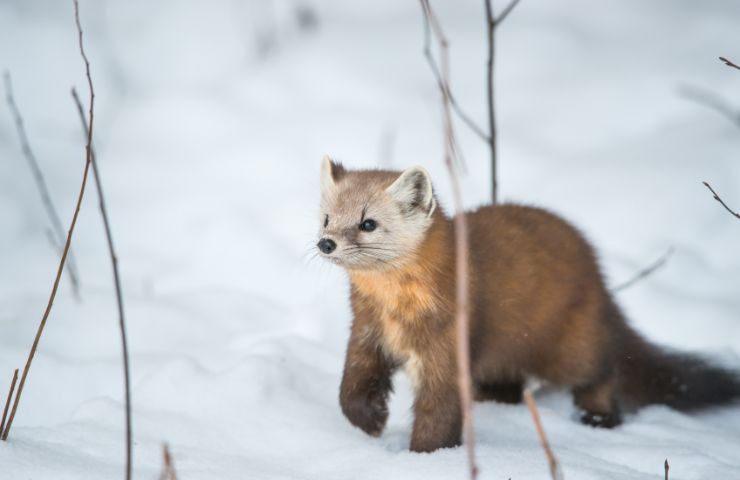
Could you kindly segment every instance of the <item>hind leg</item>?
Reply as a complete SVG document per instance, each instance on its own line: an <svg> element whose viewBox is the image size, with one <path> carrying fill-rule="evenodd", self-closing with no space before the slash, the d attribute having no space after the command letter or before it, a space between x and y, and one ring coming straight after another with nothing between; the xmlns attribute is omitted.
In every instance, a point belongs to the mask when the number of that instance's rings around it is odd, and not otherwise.
<svg viewBox="0 0 740 480"><path fill-rule="evenodd" d="M616 386L616 380L615 376L611 376L606 379L595 383L573 389L574 399L575 403L583 412L581 416L581 422L590 426L606 428L612 428L622 423L622 419L618 404L615 398Z"/></svg>
<svg viewBox="0 0 740 480"><path fill-rule="evenodd" d="M523 381L501 381L503 382L475 383L475 401L493 401L510 404L517 404L522 402Z"/></svg>

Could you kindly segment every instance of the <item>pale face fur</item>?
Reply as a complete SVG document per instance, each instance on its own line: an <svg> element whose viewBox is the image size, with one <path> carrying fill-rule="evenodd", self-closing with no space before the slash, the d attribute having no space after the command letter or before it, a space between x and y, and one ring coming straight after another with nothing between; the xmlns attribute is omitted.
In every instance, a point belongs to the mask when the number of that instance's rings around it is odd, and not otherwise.
<svg viewBox="0 0 740 480"><path fill-rule="evenodd" d="M381 270L401 267L405 261L413 257L431 223L436 204L429 175L422 167L412 167L403 172L381 171L348 171L324 156L321 169L321 198L319 239L327 239L336 243L336 249L328 254L321 252L324 257L348 270ZM376 228L372 231L363 231L360 227L363 221L374 220Z"/></svg>

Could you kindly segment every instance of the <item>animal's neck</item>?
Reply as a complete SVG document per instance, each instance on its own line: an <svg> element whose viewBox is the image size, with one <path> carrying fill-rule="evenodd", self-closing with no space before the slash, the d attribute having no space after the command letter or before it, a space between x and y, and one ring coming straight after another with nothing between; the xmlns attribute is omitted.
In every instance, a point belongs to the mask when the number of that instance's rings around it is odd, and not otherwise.
<svg viewBox="0 0 740 480"><path fill-rule="evenodd" d="M374 301L383 310L389 311L400 318L416 318L424 313L442 308L444 300L439 289L442 277L446 277L453 269L454 247L452 241L451 222L441 213L435 212L435 218L424 239L411 257L403 260L399 267L378 271L349 271L350 279L354 287L364 296Z"/></svg>

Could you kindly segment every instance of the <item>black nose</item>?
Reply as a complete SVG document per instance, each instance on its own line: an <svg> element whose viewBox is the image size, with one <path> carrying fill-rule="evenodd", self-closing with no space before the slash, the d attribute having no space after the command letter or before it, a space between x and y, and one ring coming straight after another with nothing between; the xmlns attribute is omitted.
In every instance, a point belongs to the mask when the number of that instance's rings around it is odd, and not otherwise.
<svg viewBox="0 0 740 480"><path fill-rule="evenodd" d="M329 254L336 249L336 244L332 239L322 238L317 244L318 249L325 254Z"/></svg>

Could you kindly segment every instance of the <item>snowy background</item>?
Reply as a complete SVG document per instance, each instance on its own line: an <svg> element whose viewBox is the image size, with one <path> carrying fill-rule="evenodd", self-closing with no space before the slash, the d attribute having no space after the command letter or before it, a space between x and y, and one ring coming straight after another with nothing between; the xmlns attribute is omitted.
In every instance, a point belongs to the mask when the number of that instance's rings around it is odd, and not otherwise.
<svg viewBox="0 0 740 480"><path fill-rule="evenodd" d="M443 205L450 209L449 186L443 165L438 92L423 57L421 11L417 1L331 2L327 0L82 1L81 12L96 90L96 145L123 276L132 366L136 479L156 479L161 466L161 442L169 442L180 479L440 479L465 478L466 462L462 448L426 454L409 454L411 392L406 378L399 375L388 428L381 438L371 438L351 427L339 411L337 395L350 317L347 279L339 269L311 258L317 227L319 158L326 152L353 167L403 167L420 163L430 170ZM674 246L675 252L661 271L616 296L637 329L659 344L706 353L740 369L740 224L715 202L700 181L708 180L730 205L740 210L740 129L712 109L684 97L687 87L713 92L740 109L740 73L719 63L719 54L740 62L740 3L731 1L619 0L523 0L497 32L497 83L502 198L551 208L576 223L596 245L609 283L615 286ZM81 303L75 301L66 277L38 351L8 443L0 444L0 477L11 479L115 479L123 475L124 445L120 349L111 272L94 190L89 188L73 243L83 285ZM645 409L611 432L578 425L568 394L550 391L537 394L544 423L568 479L661 479L663 459L670 459L672 479L740 478L740 407L688 416L660 406ZM83 140L69 88L74 85L88 97L70 1L0 1L0 66L13 74L16 100L65 226L70 220L83 166ZM22 367L50 290L58 259L46 236L48 222L5 104L0 112L0 393L4 399L13 369ZM549 474L526 407L479 403L475 409L481 479L544 479ZM485 32L481 0L434 3L451 43L452 85L460 104L485 126ZM471 207L487 201L489 176L486 146L460 123L458 133L470 173L464 177L465 201Z"/></svg>

